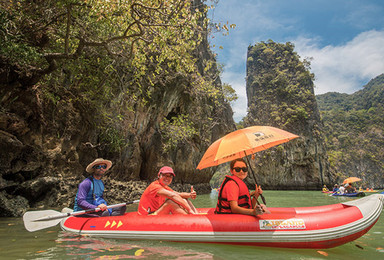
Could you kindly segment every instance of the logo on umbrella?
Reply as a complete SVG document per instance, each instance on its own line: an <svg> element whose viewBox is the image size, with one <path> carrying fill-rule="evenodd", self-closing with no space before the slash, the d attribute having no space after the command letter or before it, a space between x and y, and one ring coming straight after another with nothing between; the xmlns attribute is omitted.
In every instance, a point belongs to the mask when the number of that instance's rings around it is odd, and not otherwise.
<svg viewBox="0 0 384 260"><path fill-rule="evenodd" d="M274 135L272 134L266 135L262 132L255 132L252 134L254 134L256 138L255 137L255 141L259 141L274 137Z"/></svg>
<svg viewBox="0 0 384 260"><path fill-rule="evenodd" d="M252 133L257 137L260 137L266 135L264 133L260 132L254 132L256 133Z"/></svg>

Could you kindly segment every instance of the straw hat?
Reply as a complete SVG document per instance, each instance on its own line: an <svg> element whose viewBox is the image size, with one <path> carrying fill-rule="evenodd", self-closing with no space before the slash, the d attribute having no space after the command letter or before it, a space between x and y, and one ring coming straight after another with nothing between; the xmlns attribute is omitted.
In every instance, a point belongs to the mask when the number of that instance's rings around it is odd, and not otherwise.
<svg viewBox="0 0 384 260"><path fill-rule="evenodd" d="M96 159L86 167L86 172L91 173L93 172L93 166L101 164L103 164L107 165L107 169L106 167L105 171L109 170L112 165L112 162L110 160L106 160L102 158L98 158Z"/></svg>

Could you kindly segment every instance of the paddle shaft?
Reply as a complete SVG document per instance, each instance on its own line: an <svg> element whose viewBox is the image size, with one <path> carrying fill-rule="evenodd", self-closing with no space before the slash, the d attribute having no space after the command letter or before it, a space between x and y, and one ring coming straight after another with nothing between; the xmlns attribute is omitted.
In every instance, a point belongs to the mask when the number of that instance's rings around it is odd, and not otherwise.
<svg viewBox="0 0 384 260"><path fill-rule="evenodd" d="M253 177L255 181L255 185L257 185L257 182L255 174L252 168L249 160L247 155L246 154L245 152L245 156L248 163L250 169L252 173ZM266 205L266 201L263 195L264 194L260 194L260 196L264 204ZM255 201L259 204L257 200Z"/></svg>
<svg viewBox="0 0 384 260"><path fill-rule="evenodd" d="M95 209L91 209L80 211L68 213L61 213L57 211L52 210L32 211L26 212L23 216L24 225L27 230L31 232L51 227L56 225L60 223L61 219L71 216L76 216L89 213L101 211L100 207ZM107 206L108 209L113 208L119 207L139 202L139 199L134 201Z"/></svg>
<svg viewBox="0 0 384 260"><path fill-rule="evenodd" d="M101 209L97 207L97 208L80 211L69 213L62 213L58 215L43 217L38 219L32 220L35 221L45 221L63 218L71 216L76 216L100 211ZM107 205L107 209L115 208L131 204L139 202L139 200L135 200L135 201L124 203L116 204L108 206Z"/></svg>

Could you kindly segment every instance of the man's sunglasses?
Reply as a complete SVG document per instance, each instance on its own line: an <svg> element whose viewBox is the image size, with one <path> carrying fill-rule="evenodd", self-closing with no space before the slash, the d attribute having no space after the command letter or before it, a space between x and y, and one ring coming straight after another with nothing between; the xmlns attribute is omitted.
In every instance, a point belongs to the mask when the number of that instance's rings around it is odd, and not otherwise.
<svg viewBox="0 0 384 260"><path fill-rule="evenodd" d="M237 172L240 172L242 169L243 172L247 172L248 170L248 168L246 167L234 167L236 168L232 168Z"/></svg>
<svg viewBox="0 0 384 260"><path fill-rule="evenodd" d="M95 169L102 169L100 168L105 169L108 167L105 165L96 165L92 167Z"/></svg>

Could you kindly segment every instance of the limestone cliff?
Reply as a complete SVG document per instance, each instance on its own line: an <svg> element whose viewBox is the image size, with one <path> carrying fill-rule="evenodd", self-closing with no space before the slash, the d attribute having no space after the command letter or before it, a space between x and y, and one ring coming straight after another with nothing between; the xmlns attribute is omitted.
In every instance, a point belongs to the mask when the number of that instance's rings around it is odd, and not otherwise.
<svg viewBox="0 0 384 260"><path fill-rule="evenodd" d="M313 87L313 77L306 66L306 61L301 62L291 43L281 44L269 41L249 46L247 57L247 68L246 87L248 102L248 115L244 121L245 126L256 125L268 125L277 127L299 135L299 138L271 149L257 153L251 161L257 177L257 182L267 189L310 189L319 190L323 184L330 185L334 183L334 177L330 170L322 129L322 124L316 102Z"/></svg>
<svg viewBox="0 0 384 260"><path fill-rule="evenodd" d="M151 57L160 54L148 48L140 50L148 60L145 75L134 80L134 72L138 67L118 59L112 61L108 52L87 50L80 60L68 60L45 77L41 76L42 70L35 70L28 65L23 67L0 54L0 98L1 102L0 117L0 216L19 216L30 207L44 206L51 207L72 206L77 186L84 177L84 168L98 156L112 160L114 165L105 178L109 203L138 199L146 183L153 180L161 166L168 165L174 167L176 174L174 181L177 187L187 189L186 184L193 184L198 193L209 192L209 181L213 173L210 169L200 172L195 169L204 152L210 143L235 128L230 105L223 99L219 74L214 57L209 48L205 34L192 53L199 73L183 73L174 66L167 68L167 73L160 74ZM31 48L37 51L53 42L48 36L55 30L48 30L46 35L40 31L38 35L33 32L24 35ZM203 78L209 79L217 95L213 97L200 92L198 87ZM193 10L205 7L200 1L194 1ZM47 4L46 8L62 8L43 1L34 4ZM24 11L37 12L43 9L25 7ZM172 142L172 134L178 133L177 142ZM35 14L24 19L32 19L40 14ZM47 40L43 42L35 41L38 37ZM113 187L117 181L123 182ZM145 76L157 74L152 78ZM56 24L48 23L50 27ZM169 62L161 66L168 66Z"/></svg>

